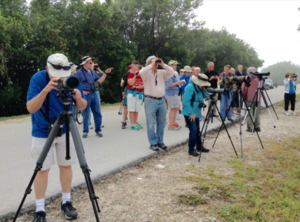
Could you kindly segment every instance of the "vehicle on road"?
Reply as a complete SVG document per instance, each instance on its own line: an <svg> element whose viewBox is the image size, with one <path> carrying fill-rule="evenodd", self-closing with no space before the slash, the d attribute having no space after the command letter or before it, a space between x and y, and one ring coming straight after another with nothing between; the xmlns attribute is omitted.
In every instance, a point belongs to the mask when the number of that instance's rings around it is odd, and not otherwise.
<svg viewBox="0 0 300 222"><path fill-rule="evenodd" d="M265 83L264 85L266 89L273 89L274 88L274 84L272 80L273 79L267 79L266 78Z"/></svg>

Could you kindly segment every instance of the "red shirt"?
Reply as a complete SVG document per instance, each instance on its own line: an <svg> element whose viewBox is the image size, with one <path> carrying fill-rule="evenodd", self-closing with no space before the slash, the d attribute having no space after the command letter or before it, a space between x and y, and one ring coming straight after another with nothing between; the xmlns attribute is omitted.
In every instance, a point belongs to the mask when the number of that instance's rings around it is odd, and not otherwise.
<svg viewBox="0 0 300 222"><path fill-rule="evenodd" d="M134 86L137 86L144 85L143 82L143 81L140 75L137 75L135 81ZM145 90L143 89L135 89L137 88L132 89L132 87L128 82L127 88L128 90L132 90L140 92L142 92ZM127 81L130 79L132 79L135 75L134 73L130 73L128 76Z"/></svg>

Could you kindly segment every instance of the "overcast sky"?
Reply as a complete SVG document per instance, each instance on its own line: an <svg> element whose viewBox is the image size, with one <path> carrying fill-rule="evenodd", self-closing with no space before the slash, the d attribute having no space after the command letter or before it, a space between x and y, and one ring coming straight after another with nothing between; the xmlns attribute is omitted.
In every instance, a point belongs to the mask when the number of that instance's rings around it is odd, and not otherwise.
<svg viewBox="0 0 300 222"><path fill-rule="evenodd" d="M290 61L296 64L300 65L299 57L300 51L300 31L297 31L300 20L300 11L297 9L300 8L300 0L204 0L204 4L196 10L197 18L198 20L206 22L205 28L219 30L225 27L231 33L235 33L238 37L251 45L257 51L259 58L265 60L263 68L281 61ZM87 0L90 2L93 0Z"/></svg>

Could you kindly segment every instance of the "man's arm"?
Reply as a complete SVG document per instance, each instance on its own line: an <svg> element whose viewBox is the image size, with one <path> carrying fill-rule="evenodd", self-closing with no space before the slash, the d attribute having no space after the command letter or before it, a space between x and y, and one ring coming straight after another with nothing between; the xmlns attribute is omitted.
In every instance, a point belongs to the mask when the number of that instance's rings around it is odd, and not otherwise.
<svg viewBox="0 0 300 222"><path fill-rule="evenodd" d="M76 105L79 110L83 110L85 109L87 105L87 101L86 100L82 98L82 94L81 93L78 89L74 89L74 91L75 95L72 95L73 97L76 101Z"/></svg>
<svg viewBox="0 0 300 222"><path fill-rule="evenodd" d="M151 64L147 66L142 68L139 72L139 73L141 76L144 82L147 80L147 74L152 68L152 64Z"/></svg>
<svg viewBox="0 0 300 222"><path fill-rule="evenodd" d="M169 66L165 64L163 64L163 68L164 68L166 72L165 73L165 77L164 75L165 81L173 77L171 76L174 76L174 70Z"/></svg>
<svg viewBox="0 0 300 222"><path fill-rule="evenodd" d="M104 82L107 76L107 74L111 73L111 72L113 68L109 68L105 70L105 73L101 76L102 77L98 79L97 82L101 84ZM98 68L101 72L102 72L100 68Z"/></svg>
<svg viewBox="0 0 300 222"><path fill-rule="evenodd" d="M29 101L27 102L26 107L27 105L27 110L32 114L39 110L42 106L48 94L49 93L50 93L52 89L59 90L57 87L57 82L59 79L59 77L53 77L42 91L35 97Z"/></svg>

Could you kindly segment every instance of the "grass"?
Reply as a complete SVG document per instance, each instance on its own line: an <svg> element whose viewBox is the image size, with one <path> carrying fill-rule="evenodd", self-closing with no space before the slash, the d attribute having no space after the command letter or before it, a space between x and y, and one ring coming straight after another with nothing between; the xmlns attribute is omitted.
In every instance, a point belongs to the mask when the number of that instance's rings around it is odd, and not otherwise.
<svg viewBox="0 0 300 222"><path fill-rule="evenodd" d="M287 138L281 144L273 141L268 141L263 156L256 157L255 159L258 164L254 166L240 159L234 159L227 162L235 170L232 176L226 177L216 174L214 165L210 165L204 172L196 169L193 170L195 174L185 177L187 181L195 183L196 194L192 195L179 195L179 203L191 206L195 206L205 204L218 203L218 207L215 207L210 213L226 221L241 221L245 222L252 221L281 221L290 222L300 221L300 146L300 138Z"/></svg>
<svg viewBox="0 0 300 222"><path fill-rule="evenodd" d="M0 121L2 121L14 119L20 119L25 118L30 116L30 114L25 114L23 115L14 116L4 117L0 117Z"/></svg>

